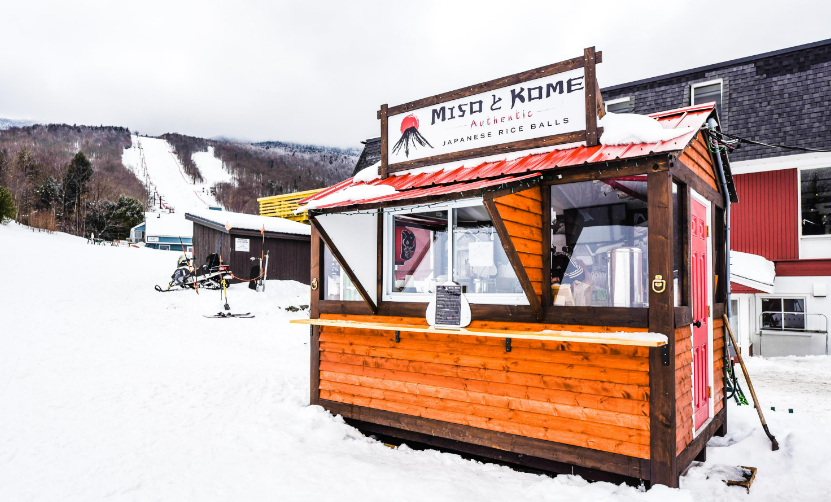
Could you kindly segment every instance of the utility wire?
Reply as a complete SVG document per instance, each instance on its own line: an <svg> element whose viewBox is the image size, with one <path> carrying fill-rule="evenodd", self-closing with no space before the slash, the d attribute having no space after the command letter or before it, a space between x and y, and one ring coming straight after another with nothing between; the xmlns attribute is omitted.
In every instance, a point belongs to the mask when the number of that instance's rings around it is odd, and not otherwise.
<svg viewBox="0 0 831 502"><path fill-rule="evenodd" d="M766 143L748 139L724 132L713 131L709 131L712 139L715 143L714 147L716 151L721 151L725 148L732 151L733 149L738 148L739 143L743 143L772 148L777 148L816 153L831 153L831 150L825 149L818 149L803 147Z"/></svg>

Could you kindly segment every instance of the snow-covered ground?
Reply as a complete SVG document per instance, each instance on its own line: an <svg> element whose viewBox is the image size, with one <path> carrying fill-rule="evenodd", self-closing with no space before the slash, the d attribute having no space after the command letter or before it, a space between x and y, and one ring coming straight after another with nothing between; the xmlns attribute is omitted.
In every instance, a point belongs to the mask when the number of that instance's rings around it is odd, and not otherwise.
<svg viewBox="0 0 831 502"><path fill-rule="evenodd" d="M287 323L306 314L280 308L308 303L308 288L297 283L270 281L263 295L238 284L229 289L229 300L234 311L255 313L255 319L206 319L201 316L219 311L222 305L217 291L156 293L153 284L167 284L177 255L145 249L93 246L74 236L38 233L12 224L0 227L0 262L7 264L0 304L0 501L185 500L379 500L448 501L581 500L628 501L831 500L831 436L826 425L831 418L830 358L751 359L750 364L771 428L783 447L772 453L751 406L729 408L729 436L711 440L707 463L691 468L678 490L658 487L646 492L631 487L589 482L573 476L546 477L467 460L451 454L388 447L364 436L318 407L308 407L309 328ZM758 475L749 495L741 488L729 488L717 478L724 466L758 466ZM780 411L781 402L795 409L793 414Z"/></svg>
<svg viewBox="0 0 831 502"><path fill-rule="evenodd" d="M231 181L231 175L223 169L221 160L214 157L213 147L209 147L209 151L194 153L191 158L196 163L205 181L193 183L185 172L171 145L163 139L131 135L132 146L124 151L122 157L123 164L129 169L143 182L147 181L150 187L150 191L162 196L164 205L182 214L188 210L201 209L219 205L210 192L210 188L218 183Z"/></svg>

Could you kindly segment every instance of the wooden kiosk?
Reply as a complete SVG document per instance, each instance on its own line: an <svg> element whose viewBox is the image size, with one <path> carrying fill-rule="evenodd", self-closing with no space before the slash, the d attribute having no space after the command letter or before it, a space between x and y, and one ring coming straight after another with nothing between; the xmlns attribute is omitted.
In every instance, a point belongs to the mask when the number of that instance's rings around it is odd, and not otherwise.
<svg viewBox="0 0 831 502"><path fill-rule="evenodd" d="M707 149L707 120L717 117L712 103L651 115L663 129L663 141L602 145L597 120L603 113L593 68L602 56L591 47L579 58L398 106L381 106L382 158L376 179L348 180L306 199L312 226L312 287L311 320L311 335L311 400L367 433L557 473L575 473L591 479L638 480L678 487L679 477L694 458L704 458L707 439L727 430L722 376L724 341L720 320L725 304L725 203L735 196L725 154L719 159ZM424 315L438 285L452 283L462 286L472 321L462 329L432 328Z"/></svg>

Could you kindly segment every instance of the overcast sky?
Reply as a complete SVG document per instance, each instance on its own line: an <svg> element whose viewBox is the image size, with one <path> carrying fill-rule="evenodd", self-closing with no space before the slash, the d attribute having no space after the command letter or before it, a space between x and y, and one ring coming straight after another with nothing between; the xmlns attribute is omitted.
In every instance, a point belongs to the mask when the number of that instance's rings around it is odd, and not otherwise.
<svg viewBox="0 0 831 502"><path fill-rule="evenodd" d="M2 0L0 15L0 117L96 125L120 125L152 135L174 132L203 137L224 136L254 141L278 140L348 147L380 134L375 112L382 103L397 104L581 55L584 47L593 46L603 51L603 62L597 69L602 87L796 45L831 38L831 2L699 1L555 1L455 2L257 1L70 1Z"/></svg>

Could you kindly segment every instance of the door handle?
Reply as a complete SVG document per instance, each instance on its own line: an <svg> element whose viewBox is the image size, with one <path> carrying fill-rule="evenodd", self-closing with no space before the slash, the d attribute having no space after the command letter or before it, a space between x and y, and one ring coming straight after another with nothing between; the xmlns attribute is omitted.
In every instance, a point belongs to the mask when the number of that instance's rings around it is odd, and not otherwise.
<svg viewBox="0 0 831 502"><path fill-rule="evenodd" d="M693 323L693 324L696 328L700 328L702 325L701 321L699 320L698 320Z"/></svg>

